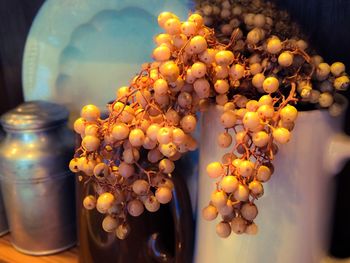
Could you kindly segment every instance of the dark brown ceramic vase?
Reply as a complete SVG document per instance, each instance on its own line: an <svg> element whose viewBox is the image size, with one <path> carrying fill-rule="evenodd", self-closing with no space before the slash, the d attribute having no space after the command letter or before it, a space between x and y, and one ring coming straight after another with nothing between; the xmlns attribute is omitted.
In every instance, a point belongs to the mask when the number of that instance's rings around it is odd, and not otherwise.
<svg viewBox="0 0 350 263"><path fill-rule="evenodd" d="M92 186L87 186L77 183L78 191L77 201L79 234L79 261L82 263L126 263L124 262L143 263L161 262L184 263L191 262L193 253L194 226L190 198L188 192L187 187L180 171L185 171L186 161L177 161L177 169L173 175L174 188L172 202L166 205L162 205L159 211L152 213L146 211L140 216L136 218L130 217L131 234L124 240L118 240L113 233L106 233L102 228L103 215L99 214L96 210L89 211L84 209L82 205L82 200L91 190Z"/></svg>

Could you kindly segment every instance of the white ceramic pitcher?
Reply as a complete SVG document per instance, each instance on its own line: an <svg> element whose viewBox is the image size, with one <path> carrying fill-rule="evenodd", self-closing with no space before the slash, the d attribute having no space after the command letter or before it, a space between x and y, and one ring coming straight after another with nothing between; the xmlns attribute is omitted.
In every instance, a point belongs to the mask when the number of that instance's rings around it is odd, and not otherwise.
<svg viewBox="0 0 350 263"><path fill-rule="evenodd" d="M291 140L288 144L279 146L279 151L274 161L275 171L270 181L264 184L265 194L256 203L260 212L255 221L259 227L259 232L255 236L231 234L227 239L219 238L214 231L220 216L214 221L209 222L202 219L200 210L207 205L216 181L207 176L206 167L208 163L220 160L225 150L217 146L216 139L219 132L224 130L219 122L220 111L214 106L203 116L201 129L199 190L195 259L195 263L224 263L228 262L251 263L318 263L325 257L329 242L330 222L332 218L332 206L334 198L334 180L333 176L343 168L343 163L350 154L350 139L343 134L341 130L343 118L332 118L327 111L316 110L299 113Z"/></svg>

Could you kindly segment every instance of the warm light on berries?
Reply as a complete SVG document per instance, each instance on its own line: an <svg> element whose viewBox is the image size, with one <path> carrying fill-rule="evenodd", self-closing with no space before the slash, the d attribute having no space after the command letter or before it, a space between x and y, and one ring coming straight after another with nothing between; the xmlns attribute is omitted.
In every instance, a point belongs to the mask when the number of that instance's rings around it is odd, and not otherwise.
<svg viewBox="0 0 350 263"><path fill-rule="evenodd" d="M291 134L298 122L298 110L300 105L312 108L326 108L332 116L340 116L346 107L337 96L337 92L346 90L350 84L345 65L341 62L327 63L317 53L310 57L307 42L298 36L293 36L293 25L286 28L286 23L277 19L284 15L272 6L274 17L256 10L253 13L251 5L234 5L229 1L218 1L212 5L208 3L201 5L199 12L191 14L186 21L181 21L174 13L162 12L158 17L158 23L163 32L154 37L155 46L151 55L154 60L141 66L141 70L130 80L129 84L118 89L113 101L109 102L102 115L98 106L90 104L83 107L78 118L72 126L81 142L69 164L70 171L79 175L80 183L91 185L96 192L83 198L83 206L89 210L95 209L104 215L101 227L107 232L114 232L117 238L126 239L132 230L129 224L130 217L140 217L144 211L157 212L163 204L171 202L174 190L181 192L172 180L178 160L188 152L196 150L199 145L209 144L215 154L216 146L223 150L222 156L207 165L205 171L210 178L213 188L206 207L202 208L202 217L209 222L218 218L215 231L219 237L226 238L232 233L255 235L259 230L254 221L258 215L257 199L263 198L265 185L271 178L274 171L273 160L281 147L291 140ZM213 141L195 136L196 129L200 121L198 111L212 117L209 122L201 125L210 127L220 123L221 129ZM276 28L284 28L283 34Z"/></svg>

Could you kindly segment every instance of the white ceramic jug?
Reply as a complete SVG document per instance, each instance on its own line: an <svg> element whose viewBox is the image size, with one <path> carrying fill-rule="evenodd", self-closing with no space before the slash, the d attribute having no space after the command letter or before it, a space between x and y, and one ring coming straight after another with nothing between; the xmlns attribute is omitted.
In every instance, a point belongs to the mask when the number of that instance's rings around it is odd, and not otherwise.
<svg viewBox="0 0 350 263"><path fill-rule="evenodd" d="M255 221L259 227L259 232L255 236L231 234L227 239L219 238L214 231L220 216L214 221L204 221L201 216L201 209L207 205L216 181L207 176L206 167L208 163L221 160L222 155L227 151L217 146L216 139L219 132L224 130L219 122L220 111L214 106L203 116L201 130L198 209L195 259L195 263L224 263L228 262L251 263L318 263L325 257L327 251L334 193L334 175L343 168L343 163L350 154L350 139L341 133L342 117L337 118L331 117L327 111L316 110L299 113L291 140L288 144L279 146L279 151L274 161L275 171L270 181L264 184L265 193L256 203L260 212Z"/></svg>

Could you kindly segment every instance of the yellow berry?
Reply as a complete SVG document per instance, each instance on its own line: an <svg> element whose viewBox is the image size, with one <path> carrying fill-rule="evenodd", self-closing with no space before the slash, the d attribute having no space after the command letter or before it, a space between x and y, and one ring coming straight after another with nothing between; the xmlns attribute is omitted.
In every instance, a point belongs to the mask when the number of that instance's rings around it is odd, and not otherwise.
<svg viewBox="0 0 350 263"><path fill-rule="evenodd" d="M273 77L269 77L265 79L263 83L263 90L267 93L273 93L277 91L279 87L279 82L277 78Z"/></svg>
<svg viewBox="0 0 350 263"><path fill-rule="evenodd" d="M217 216L218 215L218 211L216 207L211 205L208 205L208 206L202 209L202 216L205 220L210 221L214 220Z"/></svg>
<svg viewBox="0 0 350 263"><path fill-rule="evenodd" d="M285 128L281 127L277 128L273 131L273 138L278 142L282 144L289 142L291 135L290 131Z"/></svg>
<svg viewBox="0 0 350 263"><path fill-rule="evenodd" d="M101 213L106 213L107 211L112 205L115 199L113 195L110 193L107 192L102 194L98 197L96 206L97 210Z"/></svg>
<svg viewBox="0 0 350 263"><path fill-rule="evenodd" d="M280 112L280 116L283 121L290 122L294 122L296 120L298 113L297 109L293 106L288 104L283 108L282 108Z"/></svg>
<svg viewBox="0 0 350 263"><path fill-rule="evenodd" d="M81 111L81 117L86 120L92 122L97 120L100 116L100 111L98 107L94 105L90 104L85 106L84 106Z"/></svg>
<svg viewBox="0 0 350 263"><path fill-rule="evenodd" d="M337 62L333 63L330 67L330 70L332 74L336 77L340 76L341 74L345 72L345 65L343 63L339 62Z"/></svg>
<svg viewBox="0 0 350 263"><path fill-rule="evenodd" d="M85 209L90 210L94 209L96 206L96 202L97 202L95 197L93 195L89 195L85 197L83 201L83 205Z"/></svg>
<svg viewBox="0 0 350 263"><path fill-rule="evenodd" d="M229 176L226 176L222 179L221 184L222 190L226 192L227 193L231 193L235 191L237 189L238 185L238 181L236 177L231 175L227 175Z"/></svg>
<svg viewBox="0 0 350 263"><path fill-rule="evenodd" d="M282 48L282 44L280 40L276 37L272 38L267 42L267 51L272 54L276 54L280 52Z"/></svg>
<svg viewBox="0 0 350 263"><path fill-rule="evenodd" d="M293 54L291 52L285 51L286 52L282 52L279 56L278 59L278 63L283 67L288 67L292 65L293 63Z"/></svg>

